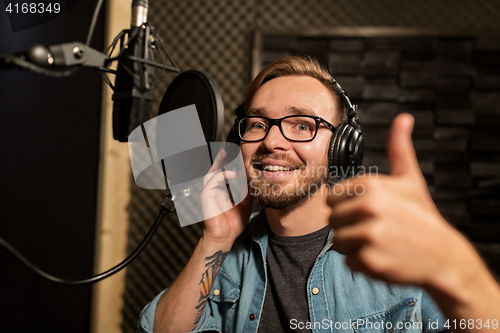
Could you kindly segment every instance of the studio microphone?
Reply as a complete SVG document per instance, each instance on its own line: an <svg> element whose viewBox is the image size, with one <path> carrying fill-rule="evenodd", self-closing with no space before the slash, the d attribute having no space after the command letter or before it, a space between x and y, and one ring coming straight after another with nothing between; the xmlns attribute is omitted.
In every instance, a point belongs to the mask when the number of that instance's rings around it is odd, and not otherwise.
<svg viewBox="0 0 500 333"><path fill-rule="evenodd" d="M148 0L134 0L132 4L132 13L131 28L128 35L128 43L121 51L119 55L113 97L113 138L121 142L127 142L129 134L136 128L151 118L152 104L154 97L154 67L145 63L153 61L153 45L154 39L146 25L148 9Z"/></svg>
<svg viewBox="0 0 500 333"><path fill-rule="evenodd" d="M112 123L114 139L123 142L128 142L130 133L136 128L152 118L152 105L154 97L154 86L155 80L162 80L167 77L158 77L164 71L177 73L180 71L167 49L163 46L161 38L154 28L147 23L148 0L132 0L132 11L131 28L120 32L114 39L111 45L102 53L93 49L89 45L78 42L74 42L48 46L36 45L27 51L13 55L0 52L0 70L16 68L26 69L39 74L57 78L67 77L74 74L80 66L95 67L103 77L105 81L113 90L113 110ZM98 15L100 6L98 6L94 15L94 19L90 29L88 40L89 41ZM116 74L114 87L106 74ZM121 50L117 56L113 58L113 53L118 42ZM116 71L108 67L113 61L119 61ZM158 52L162 62L154 62L154 52ZM162 63L167 57L172 66ZM156 75L154 68L158 68L160 72Z"/></svg>
<svg viewBox="0 0 500 333"><path fill-rule="evenodd" d="M135 129L129 136L129 151L134 179L137 185L146 189L166 189L165 176L168 180L168 185L180 225L184 226L199 222L228 210L242 201L248 193L247 179L240 147L232 142L221 142L224 119L224 108L221 95L214 80L206 73L196 70L187 70L178 75L170 84L162 99L158 112L158 116L148 121L141 127ZM217 207L201 205L201 197L207 178L222 171L237 171L237 176L225 179L226 186L219 184L218 199L221 205ZM225 157L215 165L214 161L223 149Z"/></svg>

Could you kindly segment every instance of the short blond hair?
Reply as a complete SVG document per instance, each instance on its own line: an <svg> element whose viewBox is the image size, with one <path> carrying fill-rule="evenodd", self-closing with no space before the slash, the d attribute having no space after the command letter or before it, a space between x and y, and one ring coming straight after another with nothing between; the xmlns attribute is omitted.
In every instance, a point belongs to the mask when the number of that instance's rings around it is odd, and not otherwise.
<svg viewBox="0 0 500 333"><path fill-rule="evenodd" d="M334 117L336 124L341 124L343 119L343 105L337 89L332 83L332 77L329 71L320 65L316 59L310 57L294 56L286 56L267 65L255 78L250 85L245 100L237 112L238 117L244 117L248 109L255 94L262 84L274 78L284 76L309 76L318 80L331 92L335 102L335 109L339 111Z"/></svg>

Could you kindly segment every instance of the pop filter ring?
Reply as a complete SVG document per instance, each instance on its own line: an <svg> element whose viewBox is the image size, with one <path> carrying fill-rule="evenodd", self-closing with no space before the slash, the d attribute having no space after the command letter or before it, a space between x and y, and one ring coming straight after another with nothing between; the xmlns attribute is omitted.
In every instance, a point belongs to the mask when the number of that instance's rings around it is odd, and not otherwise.
<svg viewBox="0 0 500 333"><path fill-rule="evenodd" d="M220 142L222 139L222 134L224 122L224 111L223 100L215 82L207 73L196 70L188 70L179 74L172 82L167 89L163 97L159 107L158 116L188 105L195 104L198 112L207 143L210 142ZM204 85L208 90L208 94L209 100L197 101L188 97L184 102L177 99L171 100L176 97L174 95L179 93L178 89L188 78L194 78ZM210 103L212 107L212 117L211 121L205 121L207 113L203 113L208 109L204 108L205 103ZM184 94L190 91L191 87L182 87L185 88Z"/></svg>
<svg viewBox="0 0 500 333"><path fill-rule="evenodd" d="M196 70L188 70L179 74L172 82L167 89L162 99L158 112L158 116L174 110L194 104L197 111L207 144L210 142L218 142L222 141L222 135L224 120L224 108L222 98L215 82L207 73ZM174 175L170 180L175 179L177 183L182 182L188 184L206 173L210 166L209 161L200 161L200 163L192 163L190 170L185 170L185 175ZM196 149L206 149L203 147L193 148L192 152L188 151L184 152L185 156L189 156L190 152L193 156L196 156ZM165 158L161 162L163 171L166 177ZM166 158L171 161L175 156ZM162 131L158 127L156 131Z"/></svg>

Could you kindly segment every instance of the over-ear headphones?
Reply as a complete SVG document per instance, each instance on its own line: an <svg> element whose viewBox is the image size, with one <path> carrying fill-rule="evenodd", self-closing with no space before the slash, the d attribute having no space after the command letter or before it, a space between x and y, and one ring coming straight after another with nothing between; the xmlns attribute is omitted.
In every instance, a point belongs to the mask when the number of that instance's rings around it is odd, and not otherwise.
<svg viewBox="0 0 500 333"><path fill-rule="evenodd" d="M329 169L328 182L333 183L358 173L362 164L364 155L365 144L360 125L358 124L357 105L353 105L350 101L345 90L340 86L336 80L332 76L331 82L337 91L345 107L346 116L342 124L336 127L331 139L328 151L328 157ZM241 104L235 111L237 118L227 137L226 141L240 145L240 139L238 131L238 121L245 116L243 108Z"/></svg>

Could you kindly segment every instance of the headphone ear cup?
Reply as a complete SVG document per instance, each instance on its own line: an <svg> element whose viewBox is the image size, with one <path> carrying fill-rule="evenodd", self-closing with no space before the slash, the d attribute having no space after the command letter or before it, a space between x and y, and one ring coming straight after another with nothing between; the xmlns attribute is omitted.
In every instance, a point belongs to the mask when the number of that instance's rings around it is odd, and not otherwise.
<svg viewBox="0 0 500 333"><path fill-rule="evenodd" d="M347 178L343 175L347 175L349 172L349 158L350 152L349 145L353 131L356 130L351 125L346 125L344 132L339 138L337 152L338 150L337 159L337 165L339 168L340 173L341 171L342 178Z"/></svg>
<svg viewBox="0 0 500 333"><path fill-rule="evenodd" d="M235 123L234 124L228 133L227 137L226 138L226 142L234 143L235 144L239 146L241 140L239 134L238 123L238 119L245 117L245 113L244 111L243 104L241 104L234 110L234 114L236 115Z"/></svg>
<svg viewBox="0 0 500 333"><path fill-rule="evenodd" d="M238 127L235 123L228 133L226 140L226 142L235 143L233 144L239 145L240 143L240 139L238 131Z"/></svg>
<svg viewBox="0 0 500 333"><path fill-rule="evenodd" d="M353 138L351 141L349 149L351 152L349 155L349 163L354 169L354 173L358 173L361 166L362 166L364 157L365 147L365 141L363 136L360 130L356 129L353 134Z"/></svg>
<svg viewBox="0 0 500 333"><path fill-rule="evenodd" d="M339 171L338 163L339 155L339 143L342 136L348 125L342 124L337 127L334 132L331 139L330 144L328 151L329 175L329 181L334 182L338 180L343 179L339 175L338 171Z"/></svg>
<svg viewBox="0 0 500 333"><path fill-rule="evenodd" d="M344 179L351 174L353 175L357 173L363 161L365 145L364 139L361 131L348 124L343 124L337 127L332 137L328 153L329 171L329 181L333 182Z"/></svg>

